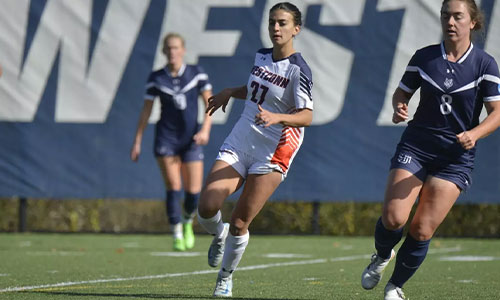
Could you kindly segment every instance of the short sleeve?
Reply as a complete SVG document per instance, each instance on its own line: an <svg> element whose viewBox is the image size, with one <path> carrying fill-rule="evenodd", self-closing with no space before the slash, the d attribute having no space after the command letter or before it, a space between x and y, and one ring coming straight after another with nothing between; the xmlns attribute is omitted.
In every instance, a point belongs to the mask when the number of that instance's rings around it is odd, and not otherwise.
<svg viewBox="0 0 500 300"><path fill-rule="evenodd" d="M500 101L500 78L498 66L495 60L492 57L490 62L487 66L483 76L483 79L480 84L480 90L482 94L484 102L496 101Z"/></svg>
<svg viewBox="0 0 500 300"><path fill-rule="evenodd" d="M295 105L297 109L303 109L305 108L313 110L312 87L313 87L312 74L309 68L305 65L299 67L294 77L294 82L293 80L294 88L294 95Z"/></svg>
<svg viewBox="0 0 500 300"><path fill-rule="evenodd" d="M401 80L399 84L399 88L408 93L414 93L421 85L421 81L422 79L419 73L418 58L418 52L413 55L408 64Z"/></svg>
<svg viewBox="0 0 500 300"><path fill-rule="evenodd" d="M198 88L200 92L202 92L208 90L212 90L212 86L209 80L208 74L206 73L202 67L198 65L197 67L198 79Z"/></svg>
<svg viewBox="0 0 500 300"><path fill-rule="evenodd" d="M144 100L149 100L154 101L155 97L159 96L159 90L157 86L155 78L156 78L155 73L151 73L148 78L146 85L145 90Z"/></svg>

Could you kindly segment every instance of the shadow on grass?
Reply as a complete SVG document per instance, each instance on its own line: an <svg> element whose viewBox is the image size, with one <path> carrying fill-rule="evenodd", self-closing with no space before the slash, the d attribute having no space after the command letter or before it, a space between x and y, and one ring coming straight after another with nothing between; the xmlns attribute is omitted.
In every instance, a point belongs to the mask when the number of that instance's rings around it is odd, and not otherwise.
<svg viewBox="0 0 500 300"><path fill-rule="evenodd" d="M144 294L110 293L92 293L70 292L43 291L31 291L29 292L22 292L29 294L41 294L57 296L76 297L114 297L129 298L162 299L216 299L211 296L202 296L179 294ZM312 300L314 299L294 298L258 298L254 297L250 298L246 297L232 297L228 299L235 300L274 300L278 299L299 300Z"/></svg>

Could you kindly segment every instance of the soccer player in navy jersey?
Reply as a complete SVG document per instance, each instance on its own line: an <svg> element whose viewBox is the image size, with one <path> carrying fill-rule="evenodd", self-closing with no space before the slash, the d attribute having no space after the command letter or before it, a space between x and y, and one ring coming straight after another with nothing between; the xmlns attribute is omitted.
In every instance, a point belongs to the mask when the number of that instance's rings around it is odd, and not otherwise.
<svg viewBox="0 0 500 300"><path fill-rule="evenodd" d="M212 88L207 75L199 65L186 65L183 60L185 52L185 42L181 35L174 33L166 34L164 39L163 52L166 56L168 61L165 67L150 74L146 87L145 99L133 145L131 151L131 159L137 162L141 149L142 137L150 116L154 99L159 98L161 105L161 117L156 124L154 148L154 152L166 186L166 204L168 220L172 228L174 240L173 248L177 251L183 251L194 247L194 235L192 227L192 221L196 210L203 179L203 153L202 146L208 143L211 125L211 117L206 114L202 125L198 124L198 96L202 96L206 106L212 94ZM181 202L184 195L184 214L182 211Z"/></svg>
<svg viewBox="0 0 500 300"><path fill-rule="evenodd" d="M442 222L462 191L466 191L471 183L471 174L474 164L476 142L493 132L500 124L500 83L498 65L492 57L471 43L471 32L483 28L483 17L474 0L444 0L441 9L441 22L444 42L417 50L409 63L400 83L393 96L393 123L399 123L408 119L408 102L415 91L420 88L420 101L416 112L403 134L392 159L385 195L382 215L375 227L375 244L376 252L362 275L362 286L366 289L373 289L381 279L382 273L395 254L393 249L402 238L403 230L417 197L419 200L406 237L397 254L395 269L385 288L385 300L405 299L401 288L417 270L425 258L433 233ZM483 104L489 115L480 123L479 118Z"/></svg>
<svg viewBox="0 0 500 300"><path fill-rule="evenodd" d="M223 111L231 97L245 99L245 108L240 118L220 148L218 156L202 190L198 210L198 221L214 238L208 252L208 264L214 268L221 263L213 296L224 297L232 297L232 275L241 259L249 240L249 225L284 178L302 142L304 134L304 127L311 125L313 104L311 95L312 83L312 75L310 69L300 54L293 48L293 39L301 31L301 14L295 5L286 2L274 5L270 10L268 30L274 48L258 50L247 84L240 87L225 89L210 99L207 111L211 114L221 107ZM243 186L243 190L235 206L229 224L223 224L220 209L225 199Z"/></svg>

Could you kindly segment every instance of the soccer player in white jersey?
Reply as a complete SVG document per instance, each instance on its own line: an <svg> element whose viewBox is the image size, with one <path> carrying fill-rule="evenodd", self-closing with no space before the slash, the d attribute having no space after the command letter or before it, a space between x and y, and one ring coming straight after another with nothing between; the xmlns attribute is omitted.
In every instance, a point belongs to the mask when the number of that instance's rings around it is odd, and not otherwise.
<svg viewBox="0 0 500 300"><path fill-rule="evenodd" d="M384 270L395 254L393 249L402 238L403 230L417 197L419 200L406 237L397 254L395 268L384 290L386 300L405 299L402 288L423 262L434 232L444 219L462 191L466 190L471 184L471 174L474 164L476 142L490 134L500 126L500 83L498 65L492 57L471 43L471 32L483 28L483 17L474 0L444 0L441 9L441 22L444 41L440 44L429 46L419 50L414 54L393 97L393 123L399 123L408 119L408 102L415 91L420 88L420 101L413 120L409 122L393 157L387 184L382 214L375 227L375 247L377 251L372 257L372 261L363 272L361 282L364 289L372 289L378 284ZM489 115L480 123L479 117L483 104Z"/></svg>
<svg viewBox="0 0 500 300"><path fill-rule="evenodd" d="M285 177L303 139L305 126L311 125L313 104L311 95L312 81L311 71L302 57L293 47L293 39L301 31L301 14L295 5L285 2L274 5L270 10L268 30L273 45L272 49L262 49L257 52L247 85L235 88L227 88L209 99L209 105L207 111L211 114L221 107L224 111L228 101L232 97L246 100L244 111L220 149L218 156L202 190L198 210L198 221L214 238L208 253L208 262L210 266L215 267L222 262L213 296L224 297L232 297L232 275L241 259L249 240L248 227L268 199ZM243 190L235 206L229 224L223 224L220 209L225 199L243 186Z"/></svg>
<svg viewBox="0 0 500 300"><path fill-rule="evenodd" d="M173 232L173 249L177 251L183 251L194 247L194 235L192 227L192 222L202 185L203 169L203 153L202 146L208 143L211 125L211 118L206 114L202 125L198 124L198 99L201 94L206 106L211 95L211 85L208 80L208 76L199 65L188 65L184 63L185 45L183 37L176 33L168 33L163 40L163 51L168 61L165 67L150 74L146 87L146 93L142 111L139 119L138 126L131 152L131 160L137 161L141 151L141 144L143 133L147 125L152 109L154 100L158 98L161 103L161 116L156 125L154 152L163 177L166 188L166 200L167 216ZM184 213L180 203L184 195Z"/></svg>

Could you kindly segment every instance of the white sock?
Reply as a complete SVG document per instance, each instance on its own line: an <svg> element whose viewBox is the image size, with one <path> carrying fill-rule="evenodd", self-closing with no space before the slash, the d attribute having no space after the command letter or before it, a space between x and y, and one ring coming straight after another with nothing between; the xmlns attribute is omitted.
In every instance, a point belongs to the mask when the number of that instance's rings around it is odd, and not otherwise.
<svg viewBox="0 0 500 300"><path fill-rule="evenodd" d="M210 234L214 235L219 236L223 233L224 225L222 221L222 216L220 210L219 210L216 215L210 218L206 219L201 217L198 211L198 223Z"/></svg>
<svg viewBox="0 0 500 300"><path fill-rule="evenodd" d="M176 223L178 224L173 224L171 225L173 236L174 238L181 239L183 238L183 230L182 223Z"/></svg>
<svg viewBox="0 0 500 300"><path fill-rule="evenodd" d="M239 236L234 236L229 232L225 243L225 247L224 254L221 266L219 273L222 277L229 277L234 271L237 267L239 263L248 244L249 238L249 231L245 235Z"/></svg>

